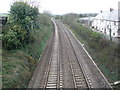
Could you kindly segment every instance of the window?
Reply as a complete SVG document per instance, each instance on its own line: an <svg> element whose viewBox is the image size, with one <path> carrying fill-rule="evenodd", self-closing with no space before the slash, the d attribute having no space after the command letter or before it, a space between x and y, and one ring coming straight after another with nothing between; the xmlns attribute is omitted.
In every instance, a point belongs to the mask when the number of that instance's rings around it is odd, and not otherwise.
<svg viewBox="0 0 120 90"><path fill-rule="evenodd" d="M116 21L115 23L114 21L114 25L117 25Z"/></svg>
<svg viewBox="0 0 120 90"><path fill-rule="evenodd" d="M118 34L119 36L120 34L120 30L119 28L117 32Z"/></svg>
<svg viewBox="0 0 120 90"><path fill-rule="evenodd" d="M115 36L115 33L113 33L113 36Z"/></svg>
<svg viewBox="0 0 120 90"><path fill-rule="evenodd" d="M104 29L104 33L106 33L106 29Z"/></svg>

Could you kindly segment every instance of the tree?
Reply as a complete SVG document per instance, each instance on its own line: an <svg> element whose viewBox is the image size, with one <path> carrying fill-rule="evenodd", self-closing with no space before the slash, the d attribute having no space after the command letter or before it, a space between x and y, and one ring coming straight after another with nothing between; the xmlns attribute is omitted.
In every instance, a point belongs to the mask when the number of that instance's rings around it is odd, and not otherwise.
<svg viewBox="0 0 120 90"><path fill-rule="evenodd" d="M14 2L16 3L12 3L14 4L12 5L10 10L11 18L13 22L13 23L17 23L23 25L23 28L28 29L32 28L31 27L31 25L30 24L36 21L37 16L39 13L39 12L37 7L33 7L28 4L24 2Z"/></svg>
<svg viewBox="0 0 120 90"><path fill-rule="evenodd" d="M10 15L9 20L7 26L8 24L9 28L5 29L3 33L3 46L8 49L14 49L19 48L30 42L30 32L36 28L36 20L39 13L38 9L35 5L34 7L29 5L28 3L24 2L17 2L13 3L13 4L10 9Z"/></svg>

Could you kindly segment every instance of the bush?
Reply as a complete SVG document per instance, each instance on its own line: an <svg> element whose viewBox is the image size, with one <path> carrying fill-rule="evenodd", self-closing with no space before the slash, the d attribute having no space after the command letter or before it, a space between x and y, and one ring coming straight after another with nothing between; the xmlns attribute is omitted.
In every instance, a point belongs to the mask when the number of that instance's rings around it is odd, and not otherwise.
<svg viewBox="0 0 120 90"><path fill-rule="evenodd" d="M3 35L3 46L9 50L10 49L14 49L19 47L20 45L21 47L21 44L19 40L18 40L16 36L17 36L17 33L10 29L7 33Z"/></svg>
<svg viewBox="0 0 120 90"><path fill-rule="evenodd" d="M17 25L15 25L10 28L8 28L8 29L3 35L3 46L7 49L9 50L19 48L23 45L25 41L26 35L27 32L19 25L15 24Z"/></svg>

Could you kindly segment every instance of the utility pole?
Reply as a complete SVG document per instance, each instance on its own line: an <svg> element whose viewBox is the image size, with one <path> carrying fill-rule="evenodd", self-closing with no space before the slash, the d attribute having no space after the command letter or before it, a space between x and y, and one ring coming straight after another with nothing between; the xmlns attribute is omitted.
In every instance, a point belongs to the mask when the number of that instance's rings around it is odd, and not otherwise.
<svg viewBox="0 0 120 90"><path fill-rule="evenodd" d="M109 31L110 37L111 42L112 40L111 31L111 27L110 25Z"/></svg>
<svg viewBox="0 0 120 90"><path fill-rule="evenodd" d="M111 21L112 21L111 17L111 13L113 10L114 9L110 8L110 19L109 17L110 22L109 20L110 23L109 32L111 42L112 40L111 31L112 33L111 26Z"/></svg>

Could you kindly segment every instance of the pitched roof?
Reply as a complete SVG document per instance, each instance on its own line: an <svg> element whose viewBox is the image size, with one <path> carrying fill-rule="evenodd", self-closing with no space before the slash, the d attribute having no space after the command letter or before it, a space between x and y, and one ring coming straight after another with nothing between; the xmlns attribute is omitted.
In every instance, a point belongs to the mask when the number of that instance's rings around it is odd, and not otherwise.
<svg viewBox="0 0 120 90"><path fill-rule="evenodd" d="M118 20L118 13L120 13L120 10L106 11L98 14L97 16L95 17L95 19L104 19L104 20L110 20L110 21L120 21ZM119 12L118 12L119 11ZM120 15L120 14L119 14Z"/></svg>

